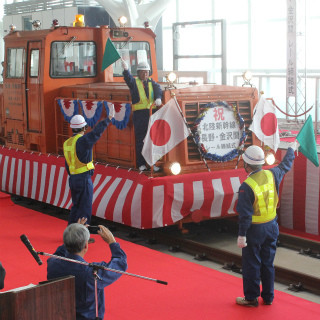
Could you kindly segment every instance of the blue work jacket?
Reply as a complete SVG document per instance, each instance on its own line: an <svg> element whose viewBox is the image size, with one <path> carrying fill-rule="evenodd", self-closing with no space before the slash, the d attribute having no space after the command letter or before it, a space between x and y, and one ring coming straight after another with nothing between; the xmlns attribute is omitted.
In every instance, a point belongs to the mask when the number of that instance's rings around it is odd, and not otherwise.
<svg viewBox="0 0 320 320"><path fill-rule="evenodd" d="M241 185L239 189L239 195L237 204L236 209L239 215L239 227L238 236L246 236L247 231L251 225L252 221L252 216L254 212L253 205L255 198L254 193L249 185L244 182ZM288 148L287 152L281 163L277 166L270 169L274 177L277 192L279 195L279 186L284 176L291 168L293 161L295 158L294 151L292 148ZM260 170L250 173L253 174Z"/></svg>
<svg viewBox="0 0 320 320"><path fill-rule="evenodd" d="M86 133L76 141L76 153L79 160L83 163L89 163L92 159L92 150L94 145L100 138L104 131L108 126L111 121L107 118L98 123L89 133ZM89 170L89 171L79 174L80 175L86 175L88 174L92 176L94 174L94 170ZM70 176L69 168L67 163L65 161L65 165L68 173Z"/></svg>
<svg viewBox="0 0 320 320"><path fill-rule="evenodd" d="M49 258L47 261L47 280L71 275L75 276L76 304L76 320L92 320L96 318L95 301L95 282L92 267L55 258ZM97 281L98 291L98 306L99 318L104 319L105 305L104 288L117 280L122 275L111 271L102 270L98 269L98 276L102 279ZM103 262L92 262L94 264L122 271L127 271L127 258L125 252L120 247L119 243L113 243L109 245L112 255L110 263ZM82 262L86 262L81 256L69 253L64 245L58 247L54 255L64 257Z"/></svg>
<svg viewBox="0 0 320 320"><path fill-rule="evenodd" d="M124 70L123 73L124 79L128 87L129 87L132 101L132 104L137 104L140 100L140 98L138 89L135 78L130 74L129 70ZM160 87L160 85L150 78L149 77L147 82L151 81L153 88L154 96L154 100L158 99L158 98L162 99L162 91ZM148 83L145 83L145 90L147 98L149 98L149 96Z"/></svg>

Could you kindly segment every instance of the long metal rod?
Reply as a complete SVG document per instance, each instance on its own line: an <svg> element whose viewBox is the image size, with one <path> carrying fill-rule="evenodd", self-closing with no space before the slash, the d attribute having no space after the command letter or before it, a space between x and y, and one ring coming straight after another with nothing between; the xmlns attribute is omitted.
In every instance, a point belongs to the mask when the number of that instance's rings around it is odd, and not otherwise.
<svg viewBox="0 0 320 320"><path fill-rule="evenodd" d="M76 263L88 266L93 268L105 270L121 274L129 276L131 276L146 280L153 281L164 285L168 285L168 282L151 278L135 274L126 272L119 270L106 267L98 265L91 263L84 262L75 260L68 258L55 255L43 252L37 252L38 254L51 257L58 259Z"/></svg>
<svg viewBox="0 0 320 320"><path fill-rule="evenodd" d="M205 158L203 157L198 143L197 143L193 133L190 128L184 115L176 98L175 94L171 91L171 98L172 96L178 109L181 115L188 130L190 135L191 135L194 142L197 147L198 150L201 158L204 163L206 166L209 172L211 171L207 163Z"/></svg>

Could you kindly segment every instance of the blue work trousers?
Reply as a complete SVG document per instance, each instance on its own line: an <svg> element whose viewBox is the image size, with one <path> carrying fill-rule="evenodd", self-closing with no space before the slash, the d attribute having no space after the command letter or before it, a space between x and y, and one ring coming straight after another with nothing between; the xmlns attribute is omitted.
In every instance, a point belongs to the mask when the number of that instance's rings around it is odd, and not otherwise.
<svg viewBox="0 0 320 320"><path fill-rule="evenodd" d="M146 165L146 161L141 153L143 148L144 142L143 142L147 132L148 128L150 114L150 110L148 109L144 109L142 110L138 110L133 112L133 121L135 134L136 156L136 164L138 168L142 165Z"/></svg>
<svg viewBox="0 0 320 320"><path fill-rule="evenodd" d="M70 212L68 223L69 224L77 222L79 218L87 218L87 224L90 224L91 220L92 211L93 189L93 185L91 175L87 173L71 175L69 177L69 185L71 193L72 201L72 206Z"/></svg>
<svg viewBox="0 0 320 320"><path fill-rule="evenodd" d="M265 302L272 302L274 297L274 281L275 277L274 262L276 251L276 244L279 233L279 228L276 219L269 222L260 224L252 224L247 232L247 247L242 249L242 265L243 285L244 295L247 300L254 300L260 296L260 282L261 280L262 287L261 296Z"/></svg>

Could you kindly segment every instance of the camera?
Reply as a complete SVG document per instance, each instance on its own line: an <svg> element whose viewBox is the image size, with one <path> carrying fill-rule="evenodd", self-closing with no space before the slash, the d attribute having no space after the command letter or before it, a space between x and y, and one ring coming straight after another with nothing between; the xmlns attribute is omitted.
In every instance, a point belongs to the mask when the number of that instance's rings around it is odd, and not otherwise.
<svg viewBox="0 0 320 320"><path fill-rule="evenodd" d="M88 231L89 229L90 234L97 234L100 229L98 226L88 226Z"/></svg>

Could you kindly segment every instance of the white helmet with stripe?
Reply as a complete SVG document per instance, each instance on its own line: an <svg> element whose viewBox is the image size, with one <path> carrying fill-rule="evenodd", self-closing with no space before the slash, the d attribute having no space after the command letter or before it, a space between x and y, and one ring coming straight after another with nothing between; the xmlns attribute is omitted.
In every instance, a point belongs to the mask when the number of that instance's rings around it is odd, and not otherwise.
<svg viewBox="0 0 320 320"><path fill-rule="evenodd" d="M150 67L148 63L145 61L143 61L139 63L137 67L137 71L141 70L142 71L150 71Z"/></svg>
<svg viewBox="0 0 320 320"><path fill-rule="evenodd" d="M86 126L87 124L83 116L81 115L74 115L71 119L70 123L70 127L73 128L82 128Z"/></svg>
<svg viewBox="0 0 320 320"><path fill-rule="evenodd" d="M265 162L265 155L263 151L259 146L253 145L251 146L249 146L245 151L242 156L244 161L248 164L251 165L263 165Z"/></svg>

